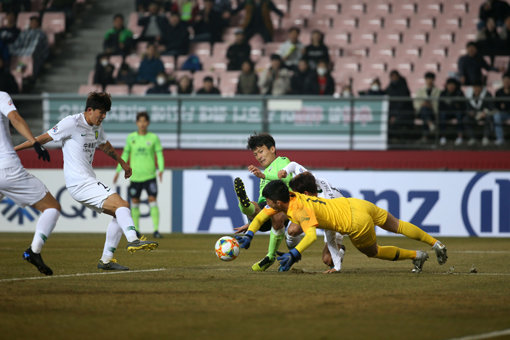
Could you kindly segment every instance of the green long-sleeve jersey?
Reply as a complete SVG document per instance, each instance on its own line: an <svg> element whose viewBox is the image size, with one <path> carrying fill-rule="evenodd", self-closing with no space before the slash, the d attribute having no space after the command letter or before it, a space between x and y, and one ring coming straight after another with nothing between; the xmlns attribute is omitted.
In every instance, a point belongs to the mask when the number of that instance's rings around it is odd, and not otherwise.
<svg viewBox="0 0 510 340"><path fill-rule="evenodd" d="M157 158L157 162L159 171L164 171L164 163L163 150L158 136L154 133L148 132L144 135L141 135L137 132L133 132L127 136L126 144L121 157L124 161L129 162L132 169L132 175L130 179L133 182L143 182L152 179L156 177L156 170L155 155ZM119 164L116 170L119 173L122 169Z"/></svg>
<svg viewBox="0 0 510 340"><path fill-rule="evenodd" d="M286 157L277 157L264 171L265 178L260 180L260 187L258 204L266 201L265 197L263 197L262 193L264 188L270 181L274 180L278 180L278 172L287 166L291 161ZM289 174L287 177L281 180L288 186L292 176Z"/></svg>

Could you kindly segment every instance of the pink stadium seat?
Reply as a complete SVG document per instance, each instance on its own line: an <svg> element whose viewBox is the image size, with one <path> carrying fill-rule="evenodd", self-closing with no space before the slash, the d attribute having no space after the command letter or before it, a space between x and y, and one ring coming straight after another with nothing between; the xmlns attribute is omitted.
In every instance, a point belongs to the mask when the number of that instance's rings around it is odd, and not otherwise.
<svg viewBox="0 0 510 340"><path fill-rule="evenodd" d="M396 69L397 70L403 75L407 77L412 74L414 69L414 65L412 62L408 61L398 61L389 67L392 69Z"/></svg>
<svg viewBox="0 0 510 340"><path fill-rule="evenodd" d="M286 31L290 28L294 26L301 27L301 28L305 26L305 19L307 16L299 13L295 14L292 12L290 17L286 17L282 18L281 25L281 30ZM308 17L310 15L312 14L308 14Z"/></svg>
<svg viewBox="0 0 510 340"><path fill-rule="evenodd" d="M78 90L78 94L86 95L91 92L102 91L102 89L100 85L80 85L79 89Z"/></svg>
<svg viewBox="0 0 510 340"><path fill-rule="evenodd" d="M455 38L455 33L451 31L450 32L446 31L446 32L438 30L436 30L430 35L429 42L432 45L443 45L447 46L454 43Z"/></svg>
<svg viewBox="0 0 510 340"><path fill-rule="evenodd" d="M350 33L343 31L338 30L334 30L325 35L325 44L328 45L337 45L342 46L350 42Z"/></svg>
<svg viewBox="0 0 510 340"><path fill-rule="evenodd" d="M351 33L351 43L354 44L360 44L370 46L376 42L377 32L376 30L372 31L367 31L359 29L360 30L356 30Z"/></svg>
<svg viewBox="0 0 510 340"><path fill-rule="evenodd" d="M368 56L370 52L370 48L366 45L359 45L353 44L344 48L343 49L343 53L342 55L346 57L356 57L361 58L366 57Z"/></svg>
<svg viewBox="0 0 510 340"><path fill-rule="evenodd" d="M455 17L443 16L437 20L436 27L439 31L449 31L456 30L460 27L461 21L459 17Z"/></svg>
<svg viewBox="0 0 510 340"><path fill-rule="evenodd" d="M309 0L292 0L291 3L290 12L292 16L298 16L302 15L306 17L306 16L310 16L313 12L313 2Z"/></svg>
<svg viewBox="0 0 510 340"><path fill-rule="evenodd" d="M132 12L129 17L128 22L127 28L131 30L133 32L133 36L135 39L139 37L143 30L143 28L142 26L138 26L138 13L136 12Z"/></svg>
<svg viewBox="0 0 510 340"><path fill-rule="evenodd" d="M281 44L280 42L273 42L271 43L267 43L264 48L264 55L269 56L276 53L277 54Z"/></svg>
<svg viewBox="0 0 510 340"><path fill-rule="evenodd" d="M113 95L128 95L129 93L129 86L127 85L107 85L105 91Z"/></svg>
<svg viewBox="0 0 510 340"><path fill-rule="evenodd" d="M41 27L44 32L57 34L65 32L66 28L65 13L63 12L46 12L43 17L42 21L42 25Z"/></svg>
<svg viewBox="0 0 510 340"><path fill-rule="evenodd" d="M385 29L390 29L396 31L405 31L409 28L411 24L411 20L410 17L403 15L399 15L395 14L385 19Z"/></svg>
<svg viewBox="0 0 510 340"><path fill-rule="evenodd" d="M387 45L378 45L380 44L373 46L370 50L370 54L371 58L385 58L394 57L395 55L395 46Z"/></svg>
<svg viewBox="0 0 510 340"><path fill-rule="evenodd" d="M338 73L346 73L359 72L361 68L358 58L352 57L342 57L344 58L339 58L335 64L334 72Z"/></svg>
<svg viewBox="0 0 510 340"><path fill-rule="evenodd" d="M340 47L337 45L327 45L329 50L328 50L330 58L331 59L333 60L339 57L340 57Z"/></svg>
<svg viewBox="0 0 510 340"><path fill-rule="evenodd" d="M269 56L264 56L258 60L255 66L256 72L262 72L262 71L270 66L270 60Z"/></svg>
<svg viewBox="0 0 510 340"><path fill-rule="evenodd" d="M236 91L238 80L240 73L241 72L235 72L229 71L231 72L226 72L221 75L220 84L220 90L222 95L234 95Z"/></svg>
<svg viewBox="0 0 510 340"><path fill-rule="evenodd" d="M226 71L227 69L227 64L225 60L223 60L213 59L212 61L211 59L209 66L211 71Z"/></svg>
<svg viewBox="0 0 510 340"><path fill-rule="evenodd" d="M316 13L322 13L332 15L334 15L338 13L340 9L339 2L341 1L337 0L322 0L316 2Z"/></svg>
<svg viewBox="0 0 510 340"><path fill-rule="evenodd" d="M474 4L470 6L467 2L445 1L443 4L443 14L446 16L459 16L463 17L467 13L477 13L478 10L477 5L478 5L482 4Z"/></svg>
<svg viewBox="0 0 510 340"><path fill-rule="evenodd" d="M418 4L418 14L421 16L439 16L442 14L443 8L443 3L439 1L432 1L428 0L430 1L424 1Z"/></svg>
<svg viewBox="0 0 510 340"><path fill-rule="evenodd" d="M11 57L10 68L13 75L17 74L21 76L23 78L27 78L32 76L34 71L33 64L33 58L30 56L13 56ZM22 72L21 72L17 69L20 64L24 64L24 68Z"/></svg>
<svg viewBox="0 0 510 340"><path fill-rule="evenodd" d="M494 62L494 66L501 69L502 68L506 69L510 61L510 57L508 56L496 56Z"/></svg>
<svg viewBox="0 0 510 340"><path fill-rule="evenodd" d="M417 16L413 21L413 28L422 30L427 31L433 30L436 26L436 19L435 17L425 16Z"/></svg>
<svg viewBox="0 0 510 340"><path fill-rule="evenodd" d="M360 30L380 31L383 27L386 20L382 17L378 16L365 15L361 17L360 18L358 26Z"/></svg>
<svg viewBox="0 0 510 340"><path fill-rule="evenodd" d="M139 55L135 54L131 54L126 57L125 62L134 70L138 70L139 67L141 62L141 58Z"/></svg>
<svg viewBox="0 0 510 340"><path fill-rule="evenodd" d="M406 39L405 39L407 43L419 45L423 45L427 43L429 39L430 35L428 32L425 32L421 30L409 30L409 32L406 32L405 35Z"/></svg>
<svg viewBox="0 0 510 340"><path fill-rule="evenodd" d="M349 16L343 16L339 18L335 18L334 23L333 21L334 28L335 30L340 31L351 31L357 28L358 26L359 20L357 17Z"/></svg>
<svg viewBox="0 0 510 340"><path fill-rule="evenodd" d="M388 30L382 30L377 33L377 43L379 44L388 46L388 45L392 46L396 46L402 43L404 36L405 35L401 32L395 32Z"/></svg>
<svg viewBox="0 0 510 340"><path fill-rule="evenodd" d="M172 56L161 56L160 58L164 65L165 71L168 74L174 71L175 69L174 57Z"/></svg>
<svg viewBox="0 0 510 340"><path fill-rule="evenodd" d="M153 85L149 84L144 85L136 84L132 86L131 90L131 94L134 95L145 95L147 91Z"/></svg>
<svg viewBox="0 0 510 340"><path fill-rule="evenodd" d="M392 4L388 2L370 1L368 2L367 3L367 14L374 15L379 15L384 17L390 14L390 12L392 8Z"/></svg>
<svg viewBox="0 0 510 340"><path fill-rule="evenodd" d="M29 27L30 17L35 16L39 17L39 13L37 12L21 12L18 14L17 21L17 25L16 25L19 29L24 30L28 28Z"/></svg>
<svg viewBox="0 0 510 340"><path fill-rule="evenodd" d="M395 56L399 58L414 59L419 59L422 53L422 48L419 46L414 46L407 44L406 45L396 46L395 51Z"/></svg>
<svg viewBox="0 0 510 340"><path fill-rule="evenodd" d="M393 60L392 59L388 60L384 60L384 58L368 58L363 60L362 59L361 70L362 72L369 73L382 73L387 72L388 68L388 61L393 62Z"/></svg>
<svg viewBox="0 0 510 340"><path fill-rule="evenodd" d="M394 16L414 16L417 11L418 6L416 3L408 1L394 1L393 4L392 8L392 12Z"/></svg>
<svg viewBox="0 0 510 340"><path fill-rule="evenodd" d="M288 4L286 0L274 0L273 2L278 9L285 13L288 13L289 7L288 9Z"/></svg>
<svg viewBox="0 0 510 340"><path fill-rule="evenodd" d="M231 45L231 43L223 42L218 42L214 44L213 47L212 51L213 51L212 55L214 56L218 56L225 57L229 46ZM251 46L252 48L254 47L252 46Z"/></svg>
<svg viewBox="0 0 510 340"><path fill-rule="evenodd" d="M318 13L306 19L306 25L309 29L313 29L326 30L331 28L332 26L332 21L333 23L331 16L326 13Z"/></svg>
<svg viewBox="0 0 510 340"><path fill-rule="evenodd" d="M449 48L445 46L436 45L434 46L427 45L422 51L422 57L425 61L430 59L434 60L440 57L444 58L448 56Z"/></svg>
<svg viewBox="0 0 510 340"><path fill-rule="evenodd" d="M209 42L198 42L196 43L192 43L190 49L190 54L194 54L200 57L203 56L210 56L211 54L211 46Z"/></svg>

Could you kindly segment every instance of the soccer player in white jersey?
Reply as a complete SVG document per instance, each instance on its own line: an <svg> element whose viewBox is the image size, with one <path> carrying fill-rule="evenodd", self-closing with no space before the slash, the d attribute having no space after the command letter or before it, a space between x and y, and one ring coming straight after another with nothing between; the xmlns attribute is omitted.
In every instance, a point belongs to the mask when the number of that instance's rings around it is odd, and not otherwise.
<svg viewBox="0 0 510 340"><path fill-rule="evenodd" d="M125 178L130 178L132 171L130 167L117 153L106 137L101 124L111 107L111 96L107 93L93 92L88 95L86 103L85 112L67 116L46 133L36 138L39 143L44 144L52 140L61 141L64 158L64 174L67 190L76 201L99 213L105 213L114 217L107 227L106 240L102 256L98 264L98 269L109 270L128 270L130 269L117 263L113 256L123 233L128 241L127 247L128 251L133 252L139 250L151 250L157 248L158 242L141 240L137 237L128 202L123 199L110 188L97 179L92 167L92 163L96 148L98 148L120 164L125 173ZM15 147L19 150L29 147L29 143L26 142Z"/></svg>
<svg viewBox="0 0 510 340"><path fill-rule="evenodd" d="M9 94L0 91L0 110L1 114L0 141L0 201L5 195L21 207L30 206L42 212L37 222L35 232L31 246L23 254L23 258L33 265L42 273L46 275L52 275L53 271L43 261L40 253L45 242L53 230L60 215L61 207L42 182L24 169L13 147L9 129L9 120L19 133L27 139L27 147L34 147L40 159L50 161L49 152L37 142L24 119L19 114Z"/></svg>
<svg viewBox="0 0 510 340"><path fill-rule="evenodd" d="M331 268L324 273L331 273L340 272L345 252L345 248L342 243L344 237L339 233L329 230L324 230L324 239L326 244L323 251L323 262ZM327 180L320 178L315 178L315 183L309 183L306 181L297 181L301 186L291 189L297 192L329 199L343 197L339 190L331 186ZM298 225L291 222L287 229L286 235L286 239L289 249L293 248L301 241L304 236L303 229ZM290 174L294 177L304 173L309 172L306 168L296 162L290 162L288 165L278 172L278 178L285 178Z"/></svg>

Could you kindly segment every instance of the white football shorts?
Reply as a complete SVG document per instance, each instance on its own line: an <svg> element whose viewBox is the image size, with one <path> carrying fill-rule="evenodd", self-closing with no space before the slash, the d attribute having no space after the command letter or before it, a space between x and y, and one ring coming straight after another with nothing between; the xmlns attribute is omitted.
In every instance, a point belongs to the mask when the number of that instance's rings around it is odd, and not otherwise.
<svg viewBox="0 0 510 340"><path fill-rule="evenodd" d="M0 169L0 192L1 196L5 196L13 200L18 205L22 207L31 206L43 199L48 191L45 185L37 178L29 173L21 166L17 167L13 167Z"/></svg>
<svg viewBox="0 0 510 340"><path fill-rule="evenodd" d="M109 187L105 185L96 178L86 178L82 184L76 186L68 187L66 188L70 194L75 200L89 208L99 213L103 213L103 205L105 200L110 196L117 193Z"/></svg>

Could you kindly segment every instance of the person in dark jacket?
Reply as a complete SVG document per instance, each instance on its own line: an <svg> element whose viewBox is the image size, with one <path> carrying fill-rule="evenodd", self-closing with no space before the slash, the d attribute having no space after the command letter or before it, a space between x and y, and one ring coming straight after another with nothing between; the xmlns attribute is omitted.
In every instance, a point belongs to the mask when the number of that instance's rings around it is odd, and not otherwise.
<svg viewBox="0 0 510 340"><path fill-rule="evenodd" d="M455 145L461 145L463 142L463 120L466 110L466 103L464 99L464 94L460 88L460 83L454 78L449 78L446 83L445 88L441 93L439 99L439 105L438 109L439 113L439 125L440 145L444 146L447 142L446 135L446 127L448 124L456 126L457 133L457 137L455 141Z"/></svg>
<svg viewBox="0 0 510 340"><path fill-rule="evenodd" d="M245 15L241 26L245 33L245 38L247 42L256 34L260 34L265 42L271 42L273 39L274 30L270 14L271 12L275 12L278 16L283 17L284 13L277 8L271 0L246 0L240 4L233 13L234 14L244 9L245 9Z"/></svg>
<svg viewBox="0 0 510 340"><path fill-rule="evenodd" d="M16 15L12 12L11 12L6 15L6 18L5 25L0 28L0 40L1 40L7 45L13 44L21 32L20 30L16 25Z"/></svg>
<svg viewBox="0 0 510 340"><path fill-rule="evenodd" d="M291 94L300 95L305 94L305 88L306 82L308 78L315 74L310 68L308 63L306 59L302 58L298 63L297 69L294 73L291 78Z"/></svg>
<svg viewBox="0 0 510 340"><path fill-rule="evenodd" d="M5 63L3 59L1 57L0 59L0 91L2 91L6 92L10 94L15 94L19 93L19 88L17 83L14 77L11 73L8 67L5 67Z"/></svg>
<svg viewBox="0 0 510 340"><path fill-rule="evenodd" d="M217 95L221 94L218 88L214 86L213 79L213 78L209 76L205 76L203 80L203 87L199 89L196 93L196 94L201 95Z"/></svg>
<svg viewBox="0 0 510 340"><path fill-rule="evenodd" d="M381 96L386 94L386 93L382 88L381 84L380 79L376 77L372 81L369 88L365 90L360 91L357 93L361 96Z"/></svg>
<svg viewBox="0 0 510 340"><path fill-rule="evenodd" d="M258 82L259 80L257 75L254 71L254 63L250 60L245 60L242 64L241 69L241 73L238 80L236 94L248 95L252 95L259 94L260 90L258 86Z"/></svg>
<svg viewBox="0 0 510 340"><path fill-rule="evenodd" d="M159 42L164 35L167 31L168 25L168 21L165 15L159 15L159 5L155 2L151 2L149 6L149 16L141 16L138 20L138 25L143 27L143 29L139 39L139 41Z"/></svg>
<svg viewBox="0 0 510 340"><path fill-rule="evenodd" d="M390 73L390 82L385 91L388 96L390 96L389 111L389 121L388 132L390 138L406 138L411 131L412 134L412 128L414 125L414 108L411 99L411 95L405 78L396 70L392 70ZM399 97L399 99L393 99L390 97Z"/></svg>
<svg viewBox="0 0 510 340"><path fill-rule="evenodd" d="M171 55L175 56L184 55L188 54L189 50L189 45L190 41L189 36L189 32L186 24L182 23L180 19L179 13L171 13L170 18L169 25L166 33L161 42L165 45L165 55Z"/></svg>
<svg viewBox="0 0 510 340"><path fill-rule="evenodd" d="M146 94L171 94L171 92L169 88L169 85L167 76L165 72L161 72L157 75L155 84L150 88L146 91Z"/></svg>
<svg viewBox="0 0 510 340"><path fill-rule="evenodd" d="M476 144L475 134L475 130L479 126L483 126L483 132L482 145L487 147L490 143L489 137L491 133L492 123L492 115L494 107L491 93L480 83L478 84L474 84L472 88L472 93L468 96L468 100L466 104L467 110L463 118L463 122L466 134L468 138L467 146L472 146Z"/></svg>
<svg viewBox="0 0 510 340"><path fill-rule="evenodd" d="M468 42L466 46L467 54L462 56L458 60L458 69L460 80L462 85L470 85L484 82L482 74L482 68L488 71L499 71L499 69L490 66L485 60L478 52L478 49L476 43L471 41L472 42Z"/></svg>
<svg viewBox="0 0 510 340"><path fill-rule="evenodd" d="M478 24L478 28L480 29L484 27L488 19L489 18L493 18L496 22L497 26L502 26L504 21L510 14L510 5L506 1L498 0L486 0L480 5L479 14L479 18L480 20Z"/></svg>
<svg viewBox="0 0 510 340"><path fill-rule="evenodd" d="M328 47L324 43L324 34L318 30L313 30L311 37L311 44L305 47L304 53L303 57L307 59L310 65L311 69L315 69L319 60L326 60L329 64L330 59Z"/></svg>
<svg viewBox="0 0 510 340"><path fill-rule="evenodd" d="M221 13L214 9L214 0L204 0L204 7L198 14L195 19L193 24L193 28L195 35L192 41L212 42L210 43L218 42L222 40L222 35L224 27L226 27L228 23L224 20Z"/></svg>
<svg viewBox="0 0 510 340"><path fill-rule="evenodd" d="M333 95L335 91L335 82L331 75L329 71L328 64L326 61L322 60L318 62L316 70L308 76L305 82L304 89L304 94L315 95Z"/></svg>
<svg viewBox="0 0 510 340"><path fill-rule="evenodd" d="M115 14L113 21L113 28L107 31L104 38L103 47L105 53L109 53L115 55L126 55L130 53L133 47L133 36L132 32L124 27L124 18L122 14Z"/></svg>
<svg viewBox="0 0 510 340"><path fill-rule="evenodd" d="M235 33L235 39L234 43L229 46L227 50L226 56L228 60L228 64L227 69L230 70L240 70L242 65L246 60L250 60L251 48L249 43L245 41L243 31L239 29Z"/></svg>
<svg viewBox="0 0 510 340"><path fill-rule="evenodd" d="M193 94L194 89L193 88L193 83L192 79L188 76L184 75L178 80L177 87L178 94Z"/></svg>
<svg viewBox="0 0 510 340"><path fill-rule="evenodd" d="M156 77L160 72L164 72L164 65L159 56L157 51L156 46L151 44L147 46L146 53L140 64L138 71L137 79L137 83L143 84L152 83L156 82Z"/></svg>
<svg viewBox="0 0 510 340"><path fill-rule="evenodd" d="M122 63L119 69L116 79L116 84L121 85L128 85L130 88L136 81L136 74L130 67L127 63Z"/></svg>
<svg viewBox="0 0 510 340"><path fill-rule="evenodd" d="M102 85L103 92L107 85L114 84L115 82L113 75L114 67L109 61L109 54L100 54L96 59L96 64L93 83Z"/></svg>

